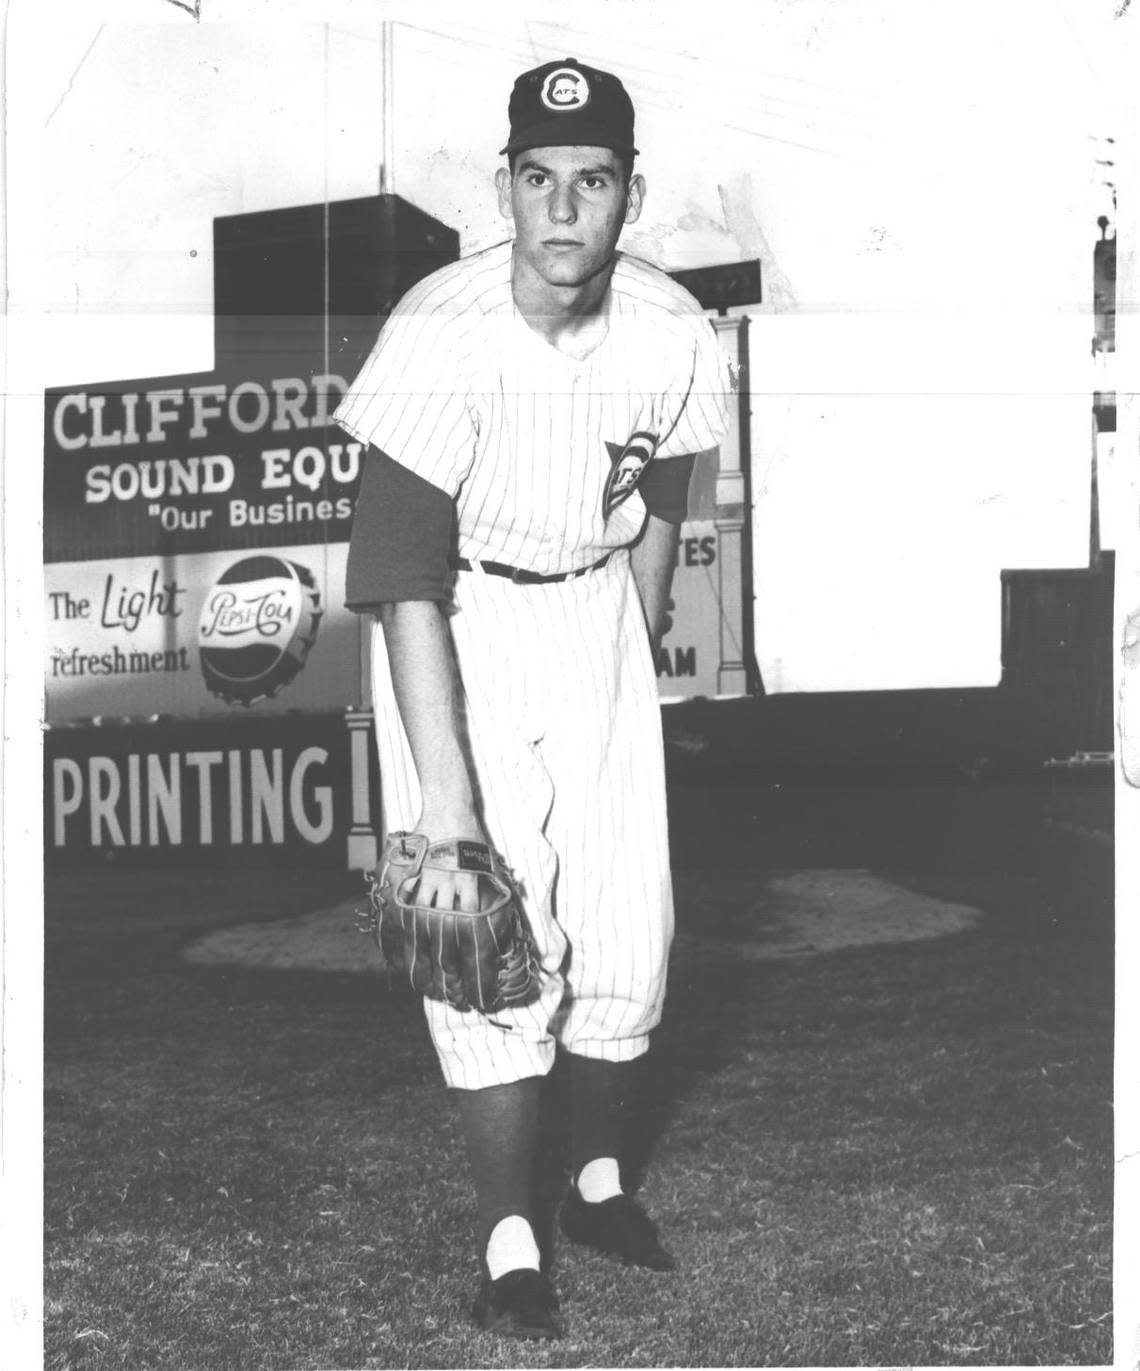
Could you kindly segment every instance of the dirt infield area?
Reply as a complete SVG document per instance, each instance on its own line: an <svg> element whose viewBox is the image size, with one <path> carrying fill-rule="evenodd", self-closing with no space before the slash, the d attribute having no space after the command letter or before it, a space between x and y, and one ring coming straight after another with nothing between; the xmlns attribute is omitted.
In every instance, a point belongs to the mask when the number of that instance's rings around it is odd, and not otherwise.
<svg viewBox="0 0 1140 1371"><path fill-rule="evenodd" d="M1026 783L674 783L670 802L678 920L666 1016L643 1070L641 1108L626 1171L681 1262L672 1276L627 1270L552 1240L553 1274L569 1333L553 1346L505 1344L471 1325L474 1209L452 1099L442 1087L418 1009L390 991L350 913L363 881L347 871L105 869L47 873L45 939L45 1364L54 1371L142 1369L584 1366L1099 1365L1111 1363L1113 919L1110 791L1045 777ZM564 1073L557 1067L546 1087L540 1184L546 1237L567 1176Z"/></svg>
<svg viewBox="0 0 1140 1371"><path fill-rule="evenodd" d="M857 870L800 871L757 875L707 869L678 873L675 885L677 901L689 907L704 905L718 927L735 928L736 937L716 937L717 951L753 961L807 955L850 947L925 939L962 931L982 917L979 910L910 892L875 874ZM184 954L188 962L366 973L378 970L369 945L362 945L355 914L365 902L358 896L326 909L281 920L245 923L211 933L189 945ZM710 951L714 940L688 925L678 933L678 947L701 944Z"/></svg>

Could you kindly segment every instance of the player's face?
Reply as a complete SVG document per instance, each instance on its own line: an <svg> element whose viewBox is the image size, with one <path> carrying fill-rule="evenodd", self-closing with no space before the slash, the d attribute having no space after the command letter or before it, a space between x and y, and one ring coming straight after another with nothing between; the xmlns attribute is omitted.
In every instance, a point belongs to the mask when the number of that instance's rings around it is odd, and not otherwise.
<svg viewBox="0 0 1140 1371"><path fill-rule="evenodd" d="M575 146L531 149L518 154L513 176L503 167L496 178L501 213L515 223L515 254L549 286L581 286L606 268L611 261L623 226L638 219L644 195L644 181L640 175L631 176L627 184L619 157L609 149Z"/></svg>

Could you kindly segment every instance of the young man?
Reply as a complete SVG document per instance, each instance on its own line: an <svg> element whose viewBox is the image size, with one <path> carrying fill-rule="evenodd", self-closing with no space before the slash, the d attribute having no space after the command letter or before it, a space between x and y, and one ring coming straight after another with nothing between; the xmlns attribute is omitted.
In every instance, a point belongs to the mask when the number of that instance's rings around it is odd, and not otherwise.
<svg viewBox="0 0 1140 1371"><path fill-rule="evenodd" d="M565 58L519 76L509 102L508 166L495 175L499 204L515 238L434 273L401 300L335 419L370 447L349 553L347 603L380 619L373 640L374 695L386 828L491 842L516 872L546 973L539 1001L489 1018L425 999L428 1024L448 1086L455 1088L477 1192L482 1281L474 1312L479 1324L518 1337L558 1337L561 1327L532 1224L531 1186L540 1084L560 1043L569 1054L574 1179L560 1216L564 1235L631 1263L663 1271L675 1265L645 1213L620 1187L623 1107L632 1094L630 1077L660 1018L673 921L660 721L654 664L695 453L714 448L723 436L727 371L713 331L693 298L655 268L616 252L622 227L638 219L646 187L634 165L633 105L618 78ZM473 876L422 877L417 903L471 908Z"/></svg>

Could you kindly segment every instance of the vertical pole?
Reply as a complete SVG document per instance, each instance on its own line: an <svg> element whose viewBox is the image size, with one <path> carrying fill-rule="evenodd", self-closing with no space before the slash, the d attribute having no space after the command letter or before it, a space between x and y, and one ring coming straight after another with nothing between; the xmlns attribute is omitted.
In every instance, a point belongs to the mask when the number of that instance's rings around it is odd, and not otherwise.
<svg viewBox="0 0 1140 1371"><path fill-rule="evenodd" d="M395 193L394 159L394 72L393 21L383 21L381 28L382 57L381 61L382 105L382 160L380 170L380 194L386 195Z"/></svg>
<svg viewBox="0 0 1140 1371"><path fill-rule="evenodd" d="M755 589L753 551L755 516L753 482L753 452L751 422L751 380L749 342L750 319L746 316L740 319L738 378L738 408L740 431L741 470L743 483L744 515L741 544L742 624L742 651L746 677L746 689L751 694L764 694L755 648Z"/></svg>
<svg viewBox="0 0 1140 1371"><path fill-rule="evenodd" d="M716 519L719 576L720 624L720 645L717 690L719 695L746 695L751 687L752 592L750 544L751 514L747 474L749 464L746 319L718 318L712 323L740 379L733 418L729 431L720 447L720 467L716 484Z"/></svg>
<svg viewBox="0 0 1140 1371"><path fill-rule="evenodd" d="M351 791L351 824L347 841L347 860L350 869L372 869L378 858L378 840L371 821L370 765L373 718L371 692L371 643L373 627L370 615L357 615L361 708L347 710L346 719L349 732ZM379 192L382 197L395 195L394 153L394 24L386 19L381 25L381 162L379 176ZM389 214L382 212L385 242L381 245L381 272L386 262L391 267L393 239ZM390 310L392 290L385 291L385 311Z"/></svg>
<svg viewBox="0 0 1140 1371"><path fill-rule="evenodd" d="M370 711L349 709L346 713L346 722L349 734L349 752L351 807L351 822L347 842L347 864L350 869L369 870L375 865L378 855L377 838L371 823L370 757L372 715Z"/></svg>

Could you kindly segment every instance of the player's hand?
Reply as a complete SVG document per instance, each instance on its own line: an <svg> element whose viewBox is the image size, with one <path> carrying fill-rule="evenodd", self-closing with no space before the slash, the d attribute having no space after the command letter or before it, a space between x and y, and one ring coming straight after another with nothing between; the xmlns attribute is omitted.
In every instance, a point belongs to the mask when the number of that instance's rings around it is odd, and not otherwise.
<svg viewBox="0 0 1140 1371"><path fill-rule="evenodd" d="M670 596L666 601L663 611L660 617L660 624L656 637L657 645L660 646L661 640L672 630L674 623L673 612L676 608L674 599Z"/></svg>
<svg viewBox="0 0 1140 1371"><path fill-rule="evenodd" d="M670 597L665 602L658 614L656 624L650 631L650 642L653 655L655 659L662 646L662 640L671 630L674 624L674 620L672 612L675 608L675 601Z"/></svg>
<svg viewBox="0 0 1140 1371"><path fill-rule="evenodd" d="M454 909L470 912L477 912L487 895L476 872L428 870L403 887L406 894L415 896L416 903L443 909ZM448 839L467 840L484 843L488 841L481 825L473 814L448 815L435 813L425 808L415 827L415 831L423 834L432 842Z"/></svg>

